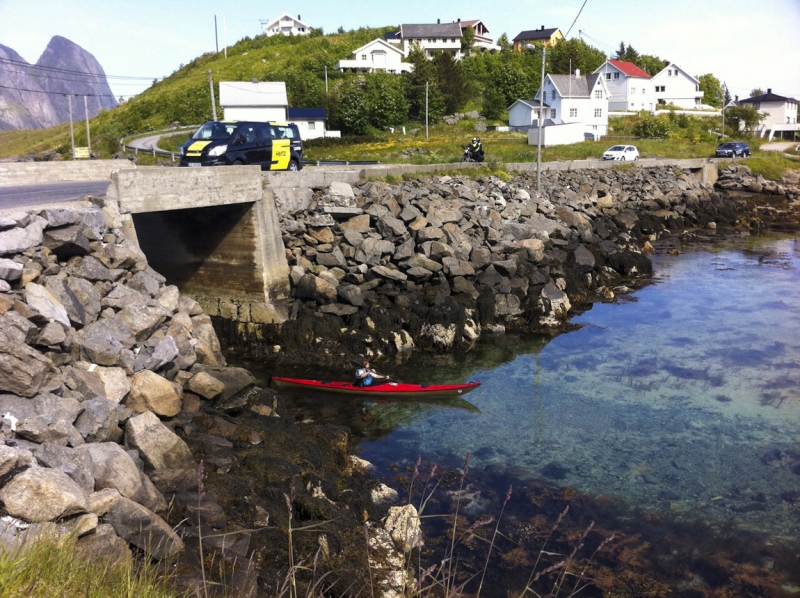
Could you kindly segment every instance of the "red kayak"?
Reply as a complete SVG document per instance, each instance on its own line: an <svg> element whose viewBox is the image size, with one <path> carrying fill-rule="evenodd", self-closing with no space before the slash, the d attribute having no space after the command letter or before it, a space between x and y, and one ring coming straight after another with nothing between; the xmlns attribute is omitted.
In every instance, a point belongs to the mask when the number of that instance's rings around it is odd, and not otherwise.
<svg viewBox="0 0 800 598"><path fill-rule="evenodd" d="M474 382L463 384L441 385L425 385L411 384L393 381L383 382L364 387L357 386L350 382L313 380L281 377L271 377L272 382L278 388L312 389L338 393L357 395L383 395L389 397L400 397L404 398L440 396L460 396L480 386L481 382Z"/></svg>

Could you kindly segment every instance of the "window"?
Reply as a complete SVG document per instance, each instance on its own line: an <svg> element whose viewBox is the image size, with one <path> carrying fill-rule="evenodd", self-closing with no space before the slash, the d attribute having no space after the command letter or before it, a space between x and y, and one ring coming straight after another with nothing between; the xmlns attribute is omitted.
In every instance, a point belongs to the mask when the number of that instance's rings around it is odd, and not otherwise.
<svg viewBox="0 0 800 598"><path fill-rule="evenodd" d="M367 60L367 56L366 54L362 54L362 60L366 61Z"/></svg>
<svg viewBox="0 0 800 598"><path fill-rule="evenodd" d="M600 108L596 108L594 111L594 116L597 117L602 117L602 109Z"/></svg>
<svg viewBox="0 0 800 598"><path fill-rule="evenodd" d="M551 93L551 100L555 100L556 98L556 90L552 90Z"/></svg>
<svg viewBox="0 0 800 598"><path fill-rule="evenodd" d="M597 98L602 99L603 95L602 90L596 90L595 93L595 98Z"/></svg>
<svg viewBox="0 0 800 598"><path fill-rule="evenodd" d="M617 72L614 73L614 78L615 80L619 79L619 73Z"/></svg>
<svg viewBox="0 0 800 598"><path fill-rule="evenodd" d="M569 116L572 118L576 118L577 116L577 108L570 108Z"/></svg>
<svg viewBox="0 0 800 598"><path fill-rule="evenodd" d="M308 130L315 130L315 122L309 122L308 125Z"/></svg>
<svg viewBox="0 0 800 598"><path fill-rule="evenodd" d="M636 88L631 88L631 95L635 95L636 93Z"/></svg>
<svg viewBox="0 0 800 598"><path fill-rule="evenodd" d="M610 80L611 78L611 73L607 73L605 74L606 76L606 80Z"/></svg>
<svg viewBox="0 0 800 598"><path fill-rule="evenodd" d="M655 89L656 92L665 92L665 86L656 86Z"/></svg>
<svg viewBox="0 0 800 598"><path fill-rule="evenodd" d="M672 70L670 69L668 69L668 76L672 76Z"/></svg>
<svg viewBox="0 0 800 598"><path fill-rule="evenodd" d="M556 117L556 109L551 109L551 119L555 119Z"/></svg>

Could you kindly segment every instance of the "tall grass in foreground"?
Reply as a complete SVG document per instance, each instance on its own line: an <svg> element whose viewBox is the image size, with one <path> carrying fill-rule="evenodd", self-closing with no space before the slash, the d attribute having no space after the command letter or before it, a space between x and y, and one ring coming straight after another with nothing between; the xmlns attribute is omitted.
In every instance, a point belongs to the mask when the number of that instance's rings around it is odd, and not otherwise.
<svg viewBox="0 0 800 598"><path fill-rule="evenodd" d="M8 550L0 549L0 598L185 598L170 588L168 575L155 565L144 563L136 565L124 560L116 563L89 558L76 553L74 541L68 540L57 540L51 537L43 537L26 544L23 548Z"/></svg>

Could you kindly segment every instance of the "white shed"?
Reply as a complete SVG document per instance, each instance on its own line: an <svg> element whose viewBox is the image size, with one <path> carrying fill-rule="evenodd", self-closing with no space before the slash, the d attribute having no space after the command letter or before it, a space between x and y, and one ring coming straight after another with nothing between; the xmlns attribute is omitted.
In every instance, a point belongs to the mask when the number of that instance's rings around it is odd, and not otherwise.
<svg viewBox="0 0 800 598"><path fill-rule="evenodd" d="M288 98L284 82L219 82L219 89L220 104L224 112L224 120L248 120L262 122L274 121L283 122L287 121Z"/></svg>

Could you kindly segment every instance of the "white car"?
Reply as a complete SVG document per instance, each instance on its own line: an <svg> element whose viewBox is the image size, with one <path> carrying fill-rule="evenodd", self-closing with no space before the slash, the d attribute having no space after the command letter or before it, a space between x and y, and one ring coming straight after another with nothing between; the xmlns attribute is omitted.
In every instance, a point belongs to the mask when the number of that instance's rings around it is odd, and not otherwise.
<svg viewBox="0 0 800 598"><path fill-rule="evenodd" d="M602 156L602 160L629 161L634 161L639 160L639 152L635 146L615 145L608 149Z"/></svg>

